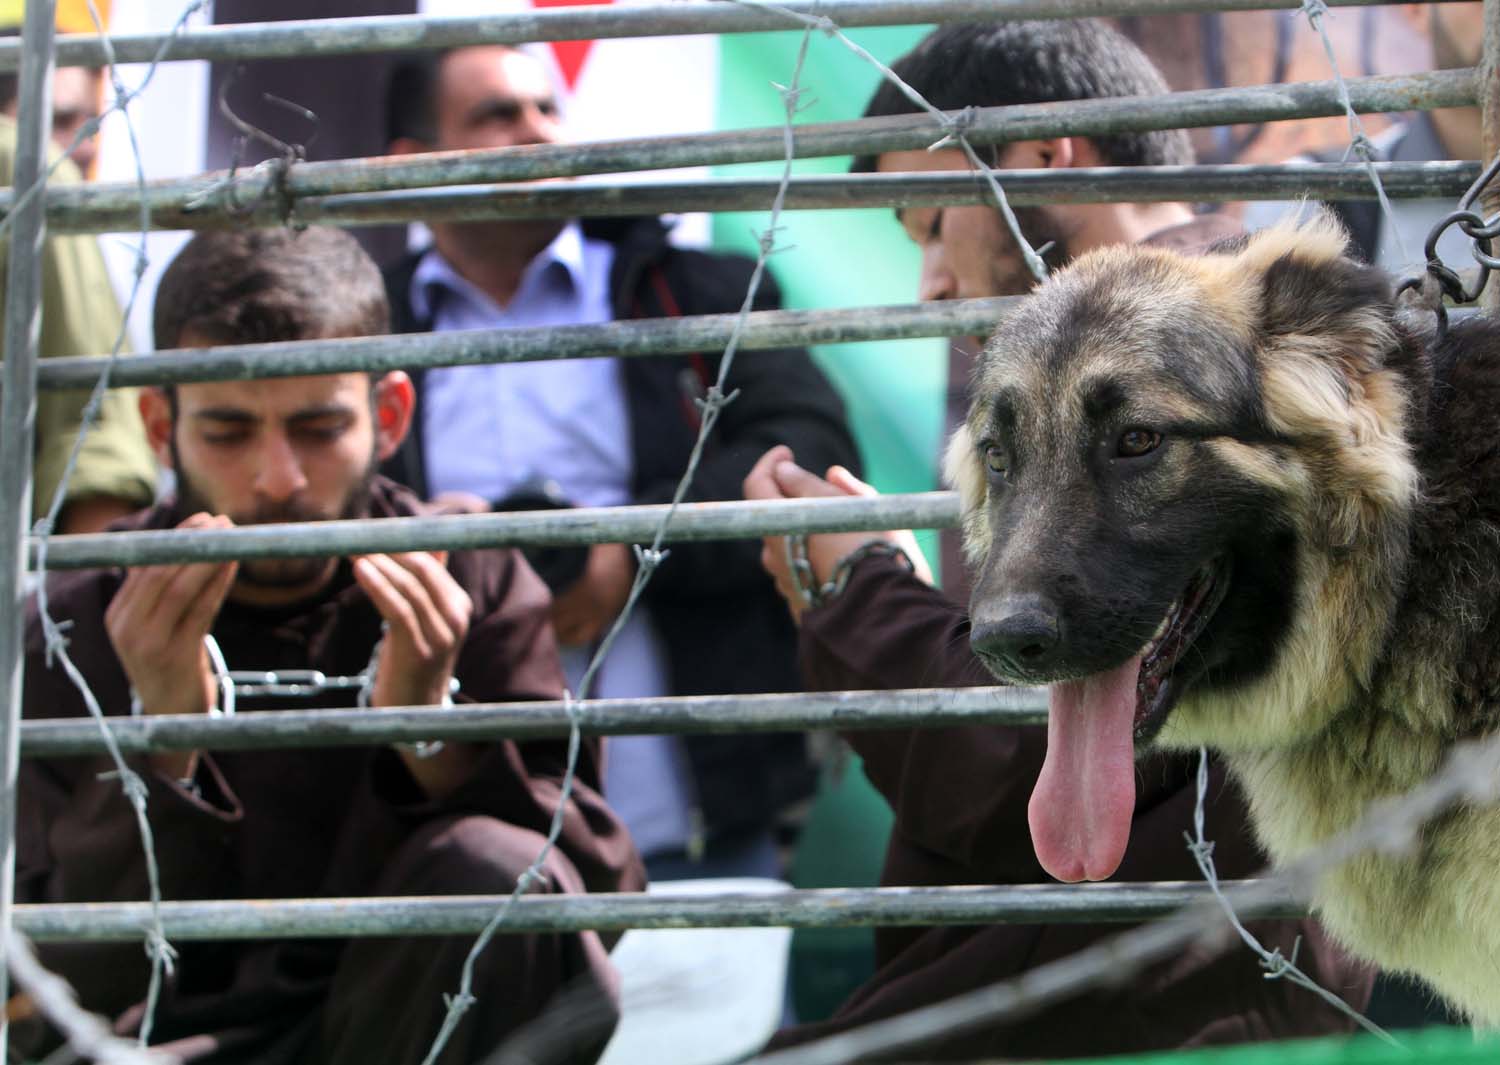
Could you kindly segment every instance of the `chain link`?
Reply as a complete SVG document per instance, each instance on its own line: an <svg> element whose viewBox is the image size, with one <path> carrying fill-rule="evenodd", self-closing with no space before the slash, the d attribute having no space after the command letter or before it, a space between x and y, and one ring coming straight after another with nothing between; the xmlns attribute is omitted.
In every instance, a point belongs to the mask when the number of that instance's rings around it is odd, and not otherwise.
<svg viewBox="0 0 1500 1065"><path fill-rule="evenodd" d="M1440 336L1447 329L1447 315L1444 300L1463 305L1477 301L1487 286L1491 271L1500 268L1500 260L1494 253L1492 242L1500 233L1500 212L1487 219L1475 208L1479 199L1500 172L1500 154L1497 154L1460 199L1456 209L1443 217L1429 231L1424 248L1426 263L1425 272L1408 277L1397 286L1396 296L1412 290L1418 294L1418 302L1438 315ZM1443 263L1437 252L1438 241L1454 225L1472 241L1472 253L1478 267L1472 287L1467 284L1459 271Z"/></svg>

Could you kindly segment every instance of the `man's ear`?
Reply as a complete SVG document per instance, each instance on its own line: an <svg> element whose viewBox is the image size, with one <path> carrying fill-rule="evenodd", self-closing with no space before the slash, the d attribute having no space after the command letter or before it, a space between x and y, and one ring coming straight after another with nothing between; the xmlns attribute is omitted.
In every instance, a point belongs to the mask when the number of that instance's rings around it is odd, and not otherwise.
<svg viewBox="0 0 1500 1065"><path fill-rule="evenodd" d="M373 413L374 411L377 454L381 462L389 459L396 451L410 430L415 406L415 391L409 376L403 371L390 371L373 383Z"/></svg>
<svg viewBox="0 0 1500 1065"><path fill-rule="evenodd" d="M144 426L148 442L159 464L164 468L172 468L171 441L173 429L172 405L165 390L157 387L148 387L140 390L138 398L138 407Z"/></svg>
<svg viewBox="0 0 1500 1065"><path fill-rule="evenodd" d="M1017 169L1059 169L1081 166L1098 165L1097 152L1085 137L1060 137L1049 139L1018 142L1005 147L998 157L998 168L1006 170Z"/></svg>

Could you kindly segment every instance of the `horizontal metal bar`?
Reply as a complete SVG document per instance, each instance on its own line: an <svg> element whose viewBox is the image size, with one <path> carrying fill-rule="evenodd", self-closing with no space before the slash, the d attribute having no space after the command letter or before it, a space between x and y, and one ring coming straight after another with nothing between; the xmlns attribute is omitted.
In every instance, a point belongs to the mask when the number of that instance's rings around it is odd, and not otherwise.
<svg viewBox="0 0 1500 1065"><path fill-rule="evenodd" d="M731 733L798 730L952 727L977 724L1026 725L1046 723L1046 689L1003 687L590 700L573 705L578 726L584 735ZM111 717L106 724L119 748L127 754L193 750L244 750L368 745L426 740L481 741L505 738L526 740L567 736L571 721L562 701L501 704L462 704L444 709L426 707L349 710L312 709L239 712L230 717L186 716ZM102 754L106 747L97 723L81 719L26 720L21 727L22 757L63 757Z"/></svg>
<svg viewBox="0 0 1500 1065"><path fill-rule="evenodd" d="M472 185L310 197L297 201L296 214L300 222L352 226L428 221L487 221L524 218L632 217L692 212L767 211L781 184L778 178L720 178L629 181L585 177L567 182ZM1307 197L1326 200L1375 199L1376 192L1363 163L1158 166L1005 171L1004 182L1008 200L1022 206L1065 203L1271 200ZM987 183L967 173L808 175L790 181L782 208L808 210L962 205L989 202L994 196ZM1393 198L1443 197L1456 200L1480 174L1478 162L1375 163L1386 193ZM139 198L122 195L89 203L59 197L49 205L49 226L56 232L105 232L139 228ZM200 229L283 224L280 209L271 203L239 216L164 207L150 216L152 229ZM62 186L65 193L87 186Z"/></svg>
<svg viewBox="0 0 1500 1065"><path fill-rule="evenodd" d="M217 530L168 530L61 536L50 538L46 563L50 570L265 558L331 556L416 550L460 550L504 546L650 542L665 515L668 505L658 505L388 519L371 519L248 526ZM678 508L667 537L667 543L750 538L789 532L867 531L900 528L932 529L956 526L960 507L954 492L931 492L865 497L740 501L686 504ZM30 561L35 566L35 542Z"/></svg>
<svg viewBox="0 0 1500 1065"><path fill-rule="evenodd" d="M818 927L1132 923L1163 917L1208 895L1208 887L1201 882L990 887L844 888L691 896L616 893L567 896L524 896L516 900L500 930L509 933L644 928ZM163 901L159 916L170 941L472 934L482 930L504 902L502 896ZM15 908L15 928L37 942L138 940L151 919L147 903L23 904ZM1289 895L1260 916L1292 918L1306 914L1306 905Z"/></svg>
<svg viewBox="0 0 1500 1065"><path fill-rule="evenodd" d="M784 15L732 3L675 3L624 7L551 9L476 17L389 16L213 26L184 31L171 40L165 59L227 61L439 49L468 45L773 31L799 28ZM816 0L786 0L777 6L806 15L824 16L842 27L885 26L987 19L1037 19L1079 16L1092 17L1297 8L1300 0ZM57 65L101 66L107 57L95 34L69 34L57 38ZM112 36L113 50L119 62L147 62L169 41L163 33ZM8 42L0 46L0 72L18 68L19 44ZM1329 7L1369 6L1385 0L1327 0Z"/></svg>
<svg viewBox="0 0 1500 1065"><path fill-rule="evenodd" d="M481 330L176 350L118 360L111 373L111 386L133 386L463 365L593 357L637 357L723 350L741 317L737 313L588 325ZM1016 298L998 297L933 303L807 311L758 311L746 315L738 346L742 351L885 340L989 334ZM106 356L44 358L37 367L39 389L92 388L108 361Z"/></svg>
<svg viewBox="0 0 1500 1065"><path fill-rule="evenodd" d="M782 160L787 152L783 126L744 130L365 159L298 163L279 178L263 170L245 171L230 185L222 173L148 183L144 199L152 214L177 215L173 225L182 224L189 205L198 213L217 217L263 199L294 203L308 197L417 188L539 180L554 177ZM964 133L974 144L995 144L1070 135L1094 136L1112 133L1344 115L1344 106L1335 82L1324 81L976 109L965 114ZM938 126L928 114L913 114L798 126L793 131L793 154L798 158L921 149L939 139ZM1477 98L1473 69L1347 79L1350 100L1358 112L1390 112L1473 105ZM86 183L68 191L48 190L47 204L69 204L72 211L116 211L127 202L139 208L141 196L135 183ZM9 211L14 190L0 190L0 211Z"/></svg>

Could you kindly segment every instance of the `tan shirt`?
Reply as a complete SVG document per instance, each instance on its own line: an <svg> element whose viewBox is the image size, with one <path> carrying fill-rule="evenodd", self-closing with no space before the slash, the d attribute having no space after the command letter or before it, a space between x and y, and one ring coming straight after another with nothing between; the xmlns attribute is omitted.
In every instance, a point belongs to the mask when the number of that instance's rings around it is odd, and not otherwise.
<svg viewBox="0 0 1500 1065"><path fill-rule="evenodd" d="M95 238L88 235L53 236L44 243L42 255L42 295L43 313L39 355L49 357L110 353L121 327L122 315ZM112 496L142 507L152 502L158 468L147 443L134 389L112 389L105 397L97 423L88 434L66 495L69 500L93 496ZM43 391L38 393L34 465L33 517L41 517L49 508L78 435L82 412L90 394L85 390ZM13 184L16 127L11 119L0 115L0 186ZM82 180L72 162L64 161L48 180L55 184L72 184ZM8 267L8 240L0 238L0 295ZM0 297L0 333L4 324L4 300Z"/></svg>

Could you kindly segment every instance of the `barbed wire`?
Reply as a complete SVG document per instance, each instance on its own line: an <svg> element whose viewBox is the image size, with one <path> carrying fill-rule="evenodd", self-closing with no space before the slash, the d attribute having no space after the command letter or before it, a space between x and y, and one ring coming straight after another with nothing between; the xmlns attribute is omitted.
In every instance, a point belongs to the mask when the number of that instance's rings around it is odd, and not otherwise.
<svg viewBox="0 0 1500 1065"><path fill-rule="evenodd" d="M63 1046L73 1054L106 1065L165 1065L178 1059L161 1052L152 1052L114 1035L105 1020L79 1006L72 988L64 979L46 969L37 958L28 939L13 929L6 929L6 965L9 974L26 994L37 1011L55 1026L65 1039Z"/></svg>
<svg viewBox="0 0 1500 1065"><path fill-rule="evenodd" d="M1209 751L1200 747L1196 779L1196 791L1192 833L1184 833L1189 849L1204 879L1234 930L1244 944L1260 957L1266 980L1284 979L1315 994L1359 1025L1391 1045L1401 1047L1401 1043L1338 996L1319 985L1296 965L1300 944L1300 936L1293 945L1290 958L1278 948L1268 949L1245 926L1224 894L1213 858L1214 843L1205 838L1205 817L1209 772Z"/></svg>
<svg viewBox="0 0 1500 1065"><path fill-rule="evenodd" d="M127 764L105 722L105 714L89 684L68 653L67 622L59 623L51 616L46 577L46 553L88 435L96 423L110 384L111 374L124 349L128 335L128 323L149 264L145 251L150 225L144 164L129 106L150 83L177 34L208 0L188 0L136 88L126 88L115 63L112 45L94 0L88 0L89 11L106 56L108 73L115 95L111 106L85 123L46 173L48 177L82 141L96 134L105 116L120 113L129 138L140 199L139 243L136 247L130 288L113 347L82 413L78 433L44 517L35 525L36 559L36 602L45 644L47 668L59 663L81 697L90 716L107 736L106 745L123 794L133 809L144 852L152 920L145 934L145 948L151 967L137 1041L142 1048L148 1045L163 984L175 965L176 953L166 937L160 914L162 895L153 834L147 811L149 789L143 778ZM18 196L17 205L45 188L46 177ZM15 214L14 209L0 224L0 233Z"/></svg>
<svg viewBox="0 0 1500 1065"><path fill-rule="evenodd" d="M791 78L786 86L773 83L783 99L785 156L781 181L770 209L767 225L757 236L758 254L735 324L722 355L716 379L703 397L695 400L702 420L684 472L648 549L634 544L637 569L625 603L593 655L579 683L578 700L586 700L594 678L635 608L645 587L670 552L663 547L670 527L694 480L710 435L723 409L737 397L739 391L725 392L745 323L757 298L771 256L781 250L777 244L781 215L795 159L794 125L801 108L801 80L813 28L805 27ZM544 876L543 865L558 839L572 790L581 738L574 697L566 692L570 721L568 756L561 794L543 848L520 878L506 902L477 939L464 963L458 993L446 997L447 1014L422 1065L434 1065L463 1015L476 1001L472 993L473 970L477 959L504 922L514 901L538 878Z"/></svg>
<svg viewBox="0 0 1500 1065"><path fill-rule="evenodd" d="M1339 68L1333 43L1323 20L1330 10L1326 0L1303 0L1301 13L1305 15L1310 26L1319 34L1346 117L1350 136L1350 145L1344 156L1346 162L1351 152L1362 160L1374 189L1385 222L1403 262L1408 261L1408 252L1395 217L1393 209L1379 174L1375 168L1376 152L1353 105L1347 84Z"/></svg>

